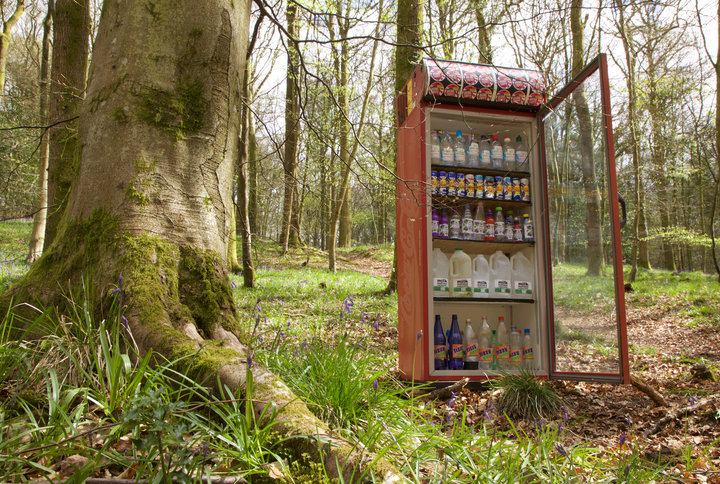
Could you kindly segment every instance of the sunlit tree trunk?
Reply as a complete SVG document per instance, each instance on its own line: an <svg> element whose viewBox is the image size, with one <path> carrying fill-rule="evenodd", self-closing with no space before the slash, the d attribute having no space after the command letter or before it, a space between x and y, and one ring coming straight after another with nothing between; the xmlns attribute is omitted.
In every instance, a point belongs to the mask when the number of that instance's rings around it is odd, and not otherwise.
<svg viewBox="0 0 720 484"><path fill-rule="evenodd" d="M239 138L238 161L236 168L237 182L237 211L239 223L237 227L240 233L242 242L242 270L244 287L250 288L255 287L255 274L252 259L251 231L248 213L248 162L250 158L250 147L252 142L250 138L250 121L252 114L250 107L251 94L250 89L250 79L251 75L249 67L250 63L246 61L245 71L243 79L241 98L242 100L240 134Z"/></svg>
<svg viewBox="0 0 720 484"><path fill-rule="evenodd" d="M6 73L6 67L12 34L12 30L17 23L24 12L25 8L25 0L16 0L16 7L13 13L4 23L2 33L0 33L0 96L4 96Z"/></svg>

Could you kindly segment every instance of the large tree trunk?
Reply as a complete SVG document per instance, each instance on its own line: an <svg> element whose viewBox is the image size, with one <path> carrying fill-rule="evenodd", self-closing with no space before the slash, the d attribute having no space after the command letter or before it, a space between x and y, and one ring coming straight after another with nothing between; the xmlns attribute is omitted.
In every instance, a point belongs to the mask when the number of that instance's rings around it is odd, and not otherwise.
<svg viewBox="0 0 720 484"><path fill-rule="evenodd" d="M80 113L85 93L85 85L89 53L90 20L89 13L89 0L57 0L53 23L53 44L50 111L50 118L52 122L66 121L50 130L50 151L48 167L48 208L45 235L45 246L49 247L53 242L68 205L71 185L78 169L76 161L80 159L82 147L78 142L78 122L76 118Z"/></svg>
<svg viewBox="0 0 720 484"><path fill-rule="evenodd" d="M346 483L370 465L377 479L390 482L402 479L388 462L348 445L344 440L334 438L281 381L257 364L248 369L247 349L238 339L241 329L225 265L233 204L231 193L233 168L237 155L239 122L238 109L248 36L249 0L156 0L151 4L143 2L106 2L102 12L85 102L82 108L79 130L78 172L70 194L67 215L58 227L56 241L30 270L22 282L0 295L0 309L4 315L10 301L37 301L63 311L63 289L79 294L82 279L92 281L91 301L97 314L108 301L107 290L121 282L128 325L142 357L151 350L169 359L187 361L186 372L208 386L228 389L234 394L243 388L249 370L254 378L253 406L258 418L270 401L278 407L276 431L292 445L298 454L307 453L322 463L332 478L342 475Z"/></svg>
<svg viewBox="0 0 720 484"><path fill-rule="evenodd" d="M572 94L576 107L578 116L581 153L581 165L587 210L587 252L588 264L587 275L597 276L604 274L604 264L602 244L601 203L601 196L597 181L593 151L592 122L589 110L584 86L580 85ZM572 0L571 15L571 28L573 43L573 60L572 75L577 76L584 66L584 26L581 18L582 12L582 0Z"/></svg>
<svg viewBox="0 0 720 484"><path fill-rule="evenodd" d="M35 212L33 216L33 226L29 245L28 262L33 262L41 256L43 250L47 212L48 167L49 155L49 134L45 132L41 136L38 188L35 205ZM49 82L51 31L54 12L54 0L49 0L46 15L43 24L43 35L40 74L40 118L43 125L47 126L49 118Z"/></svg>

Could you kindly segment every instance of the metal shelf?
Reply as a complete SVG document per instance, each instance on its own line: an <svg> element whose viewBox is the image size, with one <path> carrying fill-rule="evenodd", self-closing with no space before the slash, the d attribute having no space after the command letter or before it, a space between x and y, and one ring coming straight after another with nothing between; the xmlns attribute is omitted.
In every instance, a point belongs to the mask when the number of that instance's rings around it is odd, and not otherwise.
<svg viewBox="0 0 720 484"><path fill-rule="evenodd" d="M433 194L433 208L451 208L451 207L467 205L475 206L481 203L484 205L485 209L494 210L499 206L504 210L522 210L530 207L533 203L525 201L499 200L495 199L456 197L438 196Z"/></svg>
<svg viewBox="0 0 720 484"><path fill-rule="evenodd" d="M433 238L432 243L433 248L439 248L444 252L449 253L458 248L462 248L467 253L480 254L491 254L499 250L507 254L512 254L525 248L533 246L533 242L514 243L512 242L491 242L453 239Z"/></svg>
<svg viewBox="0 0 720 484"><path fill-rule="evenodd" d="M509 304L534 304L536 299L520 298L492 298L456 297L433 297L433 301L436 303L449 302L455 303L460 302L476 303Z"/></svg>
<svg viewBox="0 0 720 484"><path fill-rule="evenodd" d="M461 166L449 166L432 164L430 168L434 171L451 171L464 173L479 174L485 176L489 175L496 176L501 176L505 177L509 176L515 178L530 178L530 173L526 171L518 170L497 169L483 168L473 168Z"/></svg>

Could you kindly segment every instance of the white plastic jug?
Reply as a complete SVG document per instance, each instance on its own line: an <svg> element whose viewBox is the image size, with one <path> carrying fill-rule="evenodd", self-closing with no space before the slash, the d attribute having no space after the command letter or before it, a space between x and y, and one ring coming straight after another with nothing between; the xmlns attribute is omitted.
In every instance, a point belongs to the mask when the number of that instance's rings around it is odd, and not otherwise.
<svg viewBox="0 0 720 484"><path fill-rule="evenodd" d="M488 262L484 255L480 254L473 259L472 269L473 267L472 288L474 298L487 298L490 294L490 271Z"/></svg>
<svg viewBox="0 0 720 484"><path fill-rule="evenodd" d="M450 266L450 291L452 297L472 297L472 265L470 257L460 248L457 248L449 260Z"/></svg>
<svg viewBox="0 0 720 484"><path fill-rule="evenodd" d="M433 275L433 295L436 297L450 297L449 280L449 262L447 256L439 248L435 248L432 253Z"/></svg>
<svg viewBox="0 0 720 484"><path fill-rule="evenodd" d="M534 268L528 259L522 253L518 252L511 256L510 262L512 277L512 297L517 298L534 298Z"/></svg>
<svg viewBox="0 0 720 484"><path fill-rule="evenodd" d="M510 260L499 250L491 256L489 261L490 269L490 297L501 298L511 298L511 275Z"/></svg>

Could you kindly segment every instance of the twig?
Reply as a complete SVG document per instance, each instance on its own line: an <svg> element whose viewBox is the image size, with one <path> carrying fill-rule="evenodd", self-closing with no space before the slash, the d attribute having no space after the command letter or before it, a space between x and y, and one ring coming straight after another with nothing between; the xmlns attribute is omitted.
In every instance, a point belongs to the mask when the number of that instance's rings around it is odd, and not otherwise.
<svg viewBox="0 0 720 484"><path fill-rule="evenodd" d="M650 397L654 401L656 405L661 406L668 406L665 400L661 394L642 379L632 374L630 377L632 385Z"/></svg>
<svg viewBox="0 0 720 484"><path fill-rule="evenodd" d="M102 478L86 478L83 482L86 484L149 484L151 481L147 479L142 479L138 480L132 479ZM242 477L211 476L208 480L207 476L202 476L197 480L193 480L193 482L201 482L207 484L228 484L247 483ZM31 481L35 484L57 484L61 481L54 482L50 481ZM73 482L75 478L71 477L61 484L67 484ZM178 478L173 478L172 481L174 483L178 482ZM6 484L4 481L0 484Z"/></svg>
<svg viewBox="0 0 720 484"><path fill-rule="evenodd" d="M693 406L679 408L666 414L666 416L661 419L651 428L643 432L643 436L647 437L656 433L667 423L679 417L684 417L698 412L708 406L712 403L712 399L707 399L697 403Z"/></svg>
<svg viewBox="0 0 720 484"><path fill-rule="evenodd" d="M470 380L466 377L450 386L434 390L428 393L423 392L422 390L418 390L415 392L415 396L425 398L432 400L439 399L444 399L450 397L453 393L457 393L461 391Z"/></svg>

